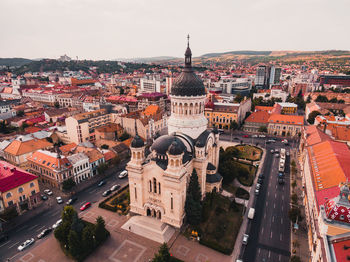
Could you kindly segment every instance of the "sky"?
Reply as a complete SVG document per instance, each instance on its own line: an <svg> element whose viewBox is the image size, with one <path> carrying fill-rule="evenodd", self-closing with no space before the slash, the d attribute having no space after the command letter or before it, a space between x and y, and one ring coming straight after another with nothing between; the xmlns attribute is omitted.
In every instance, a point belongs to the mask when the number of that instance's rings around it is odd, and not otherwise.
<svg viewBox="0 0 350 262"><path fill-rule="evenodd" d="M182 57L186 47L186 36L190 33L190 45L194 57L208 53L241 50L273 51L282 50L298 50L302 51L323 50L350 50L350 36L349 32L350 18L350 0L152 0L0 0L0 57L55 58L65 54L73 58L86 59L107 59L169 56Z"/></svg>

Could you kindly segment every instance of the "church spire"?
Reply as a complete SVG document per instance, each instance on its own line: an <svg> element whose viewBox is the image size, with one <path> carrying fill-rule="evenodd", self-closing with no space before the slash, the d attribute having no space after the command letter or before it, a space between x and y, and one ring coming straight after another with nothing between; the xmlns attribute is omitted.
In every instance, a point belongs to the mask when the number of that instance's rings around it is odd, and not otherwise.
<svg viewBox="0 0 350 262"><path fill-rule="evenodd" d="M192 66L191 59L192 55L191 50L189 46L189 40L190 36L188 34L187 39L187 48L185 54L185 67L187 68L191 68Z"/></svg>

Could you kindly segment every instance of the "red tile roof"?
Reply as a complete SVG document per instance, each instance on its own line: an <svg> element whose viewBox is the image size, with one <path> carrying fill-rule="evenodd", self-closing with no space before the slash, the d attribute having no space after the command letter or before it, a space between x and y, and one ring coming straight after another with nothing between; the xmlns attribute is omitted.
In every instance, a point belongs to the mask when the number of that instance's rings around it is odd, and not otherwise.
<svg viewBox="0 0 350 262"><path fill-rule="evenodd" d="M345 239L347 240L341 240L333 241L332 245L333 245L334 252L336 259L336 261L340 262L344 261L348 261L348 257L350 256L350 250L348 250L348 248L350 245L350 239Z"/></svg>
<svg viewBox="0 0 350 262"><path fill-rule="evenodd" d="M21 169L4 161L0 161L0 192L4 193L12 189L20 186L33 180L37 179L37 176L36 176Z"/></svg>
<svg viewBox="0 0 350 262"><path fill-rule="evenodd" d="M256 111L258 112L253 112L245 121L245 122L258 123L263 123L267 124L269 119L270 115L267 111Z"/></svg>

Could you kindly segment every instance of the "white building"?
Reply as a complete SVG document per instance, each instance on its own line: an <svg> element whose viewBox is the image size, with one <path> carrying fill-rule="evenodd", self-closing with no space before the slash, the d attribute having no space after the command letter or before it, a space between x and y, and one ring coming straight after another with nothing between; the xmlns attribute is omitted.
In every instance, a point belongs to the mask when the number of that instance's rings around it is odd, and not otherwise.
<svg viewBox="0 0 350 262"><path fill-rule="evenodd" d="M163 135L156 139L151 148L150 154L146 154L143 140L137 134L131 144L131 159L127 166L129 174L130 204L130 211L136 214L153 217L163 222L178 228L182 226L185 216L184 208L186 197L186 191L190 176L194 169L197 174L203 198L205 193L221 189L222 177L217 172L219 157L219 133L215 130L207 130L207 120L204 115L205 90L202 80L192 71L191 60L191 51L188 46L185 55L185 67L180 75L174 80L170 95L171 99L171 116L168 123L168 135Z"/></svg>
<svg viewBox="0 0 350 262"><path fill-rule="evenodd" d="M141 78L140 81L140 87L141 93L147 93L160 92L160 81L159 81L155 79L149 79Z"/></svg>
<svg viewBox="0 0 350 262"><path fill-rule="evenodd" d="M222 93L231 94L236 94L240 93L246 95L250 92L252 86L252 82L251 79L247 78L233 78L229 77L231 78L224 78L214 83L215 88L219 88L224 92Z"/></svg>
<svg viewBox="0 0 350 262"><path fill-rule="evenodd" d="M76 184L78 184L85 180L90 178L91 174L90 169L89 158L83 153L78 153L67 157L71 164L72 164L72 168L73 178Z"/></svg>

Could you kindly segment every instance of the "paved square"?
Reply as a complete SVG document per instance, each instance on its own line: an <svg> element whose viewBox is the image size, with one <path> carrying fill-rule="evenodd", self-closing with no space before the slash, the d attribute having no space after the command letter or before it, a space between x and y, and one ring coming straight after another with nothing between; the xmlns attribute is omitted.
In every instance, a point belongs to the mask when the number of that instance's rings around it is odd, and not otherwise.
<svg viewBox="0 0 350 262"><path fill-rule="evenodd" d="M29 261L34 258L34 255L30 252L26 254L20 258L20 261L26 262Z"/></svg>
<svg viewBox="0 0 350 262"><path fill-rule="evenodd" d="M83 214L83 217L90 218L96 214L94 212L88 211L87 213Z"/></svg>
<svg viewBox="0 0 350 262"><path fill-rule="evenodd" d="M187 247L183 245L182 245L178 246L178 247L176 251L176 254L178 254L182 256L186 257L190 249Z"/></svg>
<svg viewBox="0 0 350 262"><path fill-rule="evenodd" d="M105 225L112 227L114 227L118 225L119 223L120 222L114 219L112 219Z"/></svg>
<svg viewBox="0 0 350 262"><path fill-rule="evenodd" d="M198 262L204 262L209 261L208 258L208 257L201 253L199 253L196 258L195 261Z"/></svg>
<svg viewBox="0 0 350 262"><path fill-rule="evenodd" d="M115 262L134 262L138 261L146 249L145 247L134 242L127 240L125 240L112 254L109 258L111 260Z"/></svg>

